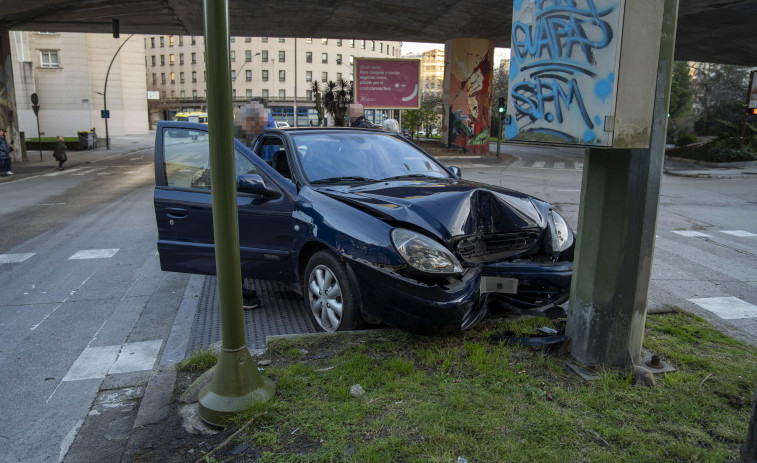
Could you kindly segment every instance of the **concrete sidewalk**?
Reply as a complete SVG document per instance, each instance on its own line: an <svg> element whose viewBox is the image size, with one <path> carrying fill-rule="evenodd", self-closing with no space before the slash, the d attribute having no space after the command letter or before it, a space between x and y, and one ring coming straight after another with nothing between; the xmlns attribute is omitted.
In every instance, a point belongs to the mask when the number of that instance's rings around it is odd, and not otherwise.
<svg viewBox="0 0 757 463"><path fill-rule="evenodd" d="M106 149L104 139L98 139L98 148L90 150L67 150L68 161L64 165L65 170L79 166L99 162L133 152L154 148L155 131L153 130L146 134L136 135L115 136L111 137L110 149ZM0 183L11 182L18 179L34 175L44 174L57 170L58 163L53 157L53 150L42 150L40 159L40 150L27 150L25 161L13 161L11 168L13 175L5 177L0 177Z"/></svg>

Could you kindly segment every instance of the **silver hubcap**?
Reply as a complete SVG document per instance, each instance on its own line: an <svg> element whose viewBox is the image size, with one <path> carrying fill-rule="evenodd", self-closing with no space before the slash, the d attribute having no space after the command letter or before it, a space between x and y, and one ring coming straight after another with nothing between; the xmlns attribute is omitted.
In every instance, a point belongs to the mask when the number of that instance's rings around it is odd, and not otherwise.
<svg viewBox="0 0 757 463"><path fill-rule="evenodd" d="M308 292L310 307L315 319L324 330L330 332L337 331L341 323L343 311L343 304L341 288L335 276L329 268L323 265L318 265L311 273L309 277L308 288Z"/></svg>

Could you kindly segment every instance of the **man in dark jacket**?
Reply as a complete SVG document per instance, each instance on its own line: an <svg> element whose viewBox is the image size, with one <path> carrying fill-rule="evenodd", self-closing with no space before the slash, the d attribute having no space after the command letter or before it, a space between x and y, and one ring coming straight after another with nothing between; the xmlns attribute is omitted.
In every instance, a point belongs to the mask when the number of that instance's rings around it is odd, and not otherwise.
<svg viewBox="0 0 757 463"><path fill-rule="evenodd" d="M348 106L348 114L351 122L350 127L373 128L373 126L365 119L364 114L364 109L362 104L357 103L353 103Z"/></svg>
<svg viewBox="0 0 757 463"><path fill-rule="evenodd" d="M4 129L0 128L0 176L4 177L13 174L11 170L11 149L7 143L5 135L6 133Z"/></svg>

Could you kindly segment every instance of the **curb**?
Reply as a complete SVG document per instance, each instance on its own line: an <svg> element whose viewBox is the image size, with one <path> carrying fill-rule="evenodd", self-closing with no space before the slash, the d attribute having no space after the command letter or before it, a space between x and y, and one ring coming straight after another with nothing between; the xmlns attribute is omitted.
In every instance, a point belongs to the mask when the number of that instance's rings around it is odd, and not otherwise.
<svg viewBox="0 0 757 463"><path fill-rule="evenodd" d="M734 174L718 174L709 172L697 173L696 174L692 173L679 172L668 169L664 169L663 172L668 175L687 178L694 178L717 179L748 179L757 178L757 172L753 173L749 172L748 173Z"/></svg>

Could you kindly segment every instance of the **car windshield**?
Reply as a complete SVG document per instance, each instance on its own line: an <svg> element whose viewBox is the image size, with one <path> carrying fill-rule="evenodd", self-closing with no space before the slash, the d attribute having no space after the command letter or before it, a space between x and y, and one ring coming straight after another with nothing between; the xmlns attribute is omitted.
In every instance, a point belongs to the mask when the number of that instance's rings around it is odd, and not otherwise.
<svg viewBox="0 0 757 463"><path fill-rule="evenodd" d="M327 133L301 133L293 136L306 175L310 182L367 181L419 177L448 178L450 173L422 152L411 145L388 134L364 132L329 132Z"/></svg>

